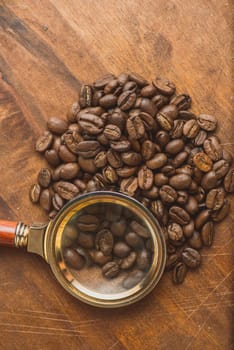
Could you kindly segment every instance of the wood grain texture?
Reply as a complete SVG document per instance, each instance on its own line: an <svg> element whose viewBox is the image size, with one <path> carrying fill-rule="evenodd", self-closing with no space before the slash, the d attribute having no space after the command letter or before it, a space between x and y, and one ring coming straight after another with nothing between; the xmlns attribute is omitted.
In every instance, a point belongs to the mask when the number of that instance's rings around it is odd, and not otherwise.
<svg viewBox="0 0 234 350"><path fill-rule="evenodd" d="M2 74L0 81L0 218L8 220L21 220L26 223L43 222L46 218L42 211L29 202L28 189L36 178L38 169L45 163L34 151L34 142L45 126L48 116L64 116L67 109L76 98L80 82L90 82L106 72L118 73L128 70L136 71L150 80L157 74L165 75L175 83L179 92L187 92L193 97L193 112L207 112L215 115L219 121L218 133L228 149L233 152L233 100L231 54L232 42L232 3L224 0L191 1L175 0L168 1L160 0L104 0L100 1L88 0L21 0L0 0L0 70ZM48 265L39 257L20 251L0 247L0 349L9 350L53 349L106 350L201 350L230 350L233 345L231 314L233 303L233 269L232 260L233 252L233 212L224 222L216 226L214 247L202 250L203 264L201 269L189 274L184 284L177 287L172 285L169 274L165 275L158 286L147 298L136 304L121 310L101 310L83 304L71 297L57 284Z"/></svg>

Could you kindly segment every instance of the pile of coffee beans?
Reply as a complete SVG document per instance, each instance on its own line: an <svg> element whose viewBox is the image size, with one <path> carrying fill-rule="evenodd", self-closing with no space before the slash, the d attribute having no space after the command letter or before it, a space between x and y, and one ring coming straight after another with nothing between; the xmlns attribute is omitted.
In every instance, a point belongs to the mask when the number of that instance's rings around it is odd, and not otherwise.
<svg viewBox="0 0 234 350"><path fill-rule="evenodd" d="M214 116L206 114L195 115L190 111L191 99L188 94L176 94L176 86L167 79L158 77L150 83L135 73L124 73L117 76L109 74L97 80L91 85L81 85L78 101L73 104L67 115L67 120L56 117L50 118L47 123L48 130L36 141L36 150L44 156L52 168L41 169L38 175L38 183L32 186L30 194L33 203L39 203L49 214L51 220L67 201L85 192L106 189L119 190L137 199L150 209L161 225L167 244L167 270L173 269L172 277L175 283L183 282L187 269L197 267L201 264L200 248L212 245L214 234L214 223L222 220L229 213L230 205L226 195L234 191L234 172L232 155L223 148L218 136L214 134L218 123Z"/></svg>
<svg viewBox="0 0 234 350"><path fill-rule="evenodd" d="M134 215L131 211L116 204L100 204L86 208L75 215L66 226L63 233L62 245L63 247L63 255L65 262L68 267L76 270L80 270L86 267L89 268L94 265L99 266L102 270L102 274L105 278L110 279L120 276L122 285L126 289L132 288L145 276L150 267L153 251L153 247L149 232L142 221Z"/></svg>

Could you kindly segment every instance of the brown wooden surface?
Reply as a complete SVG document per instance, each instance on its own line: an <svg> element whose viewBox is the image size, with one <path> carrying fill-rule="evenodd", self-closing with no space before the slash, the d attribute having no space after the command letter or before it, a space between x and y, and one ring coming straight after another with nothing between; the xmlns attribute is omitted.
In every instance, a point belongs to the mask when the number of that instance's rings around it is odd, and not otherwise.
<svg viewBox="0 0 234 350"><path fill-rule="evenodd" d="M159 73L168 77L175 82L178 92L187 92L192 96L194 113L207 112L215 115L219 121L218 133L228 149L233 151L233 109L231 57L232 23L230 2L223 0L190 1L178 0L118 0L87 1L77 0L0 0L0 70L2 74L0 86L0 215L2 219L21 220L27 223L46 221L45 215L28 201L28 190L43 162L33 149L36 138L44 129L47 118L52 115L64 116L68 107L76 98L80 81L89 82L109 71L117 74L130 69L150 79ZM189 274L184 284L177 287L172 286L169 274L165 275L158 286L147 298L132 306L119 310L101 310L83 304L66 293L57 283L48 266L40 257L27 254L23 251L0 248L0 349L14 350L48 349L108 350L190 350L211 349L230 350L233 345L231 317L233 302L231 284L233 277L232 253L233 249L232 216L216 227L215 241L212 248L203 250L203 267L198 271Z"/></svg>

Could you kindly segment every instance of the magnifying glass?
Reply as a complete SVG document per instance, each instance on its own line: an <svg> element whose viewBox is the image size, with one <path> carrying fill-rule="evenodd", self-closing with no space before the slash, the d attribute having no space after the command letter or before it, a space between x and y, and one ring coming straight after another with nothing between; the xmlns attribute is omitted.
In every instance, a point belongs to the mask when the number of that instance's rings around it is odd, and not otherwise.
<svg viewBox="0 0 234 350"><path fill-rule="evenodd" d="M0 221L0 245L21 248L26 247L28 252L40 254L50 266L55 276L64 289L78 299L88 304L99 307L110 308L125 306L133 303L143 298L154 288L159 281L164 271L166 259L166 246L163 234L157 221L150 211L138 201L124 194L110 191L98 191L84 194L72 200L66 204L52 221L44 225L33 225L29 226L19 222Z"/></svg>

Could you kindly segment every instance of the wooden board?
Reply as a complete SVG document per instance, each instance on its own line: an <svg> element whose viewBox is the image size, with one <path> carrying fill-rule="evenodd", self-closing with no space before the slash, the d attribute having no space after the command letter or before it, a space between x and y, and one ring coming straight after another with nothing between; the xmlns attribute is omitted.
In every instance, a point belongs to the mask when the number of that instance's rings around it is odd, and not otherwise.
<svg viewBox="0 0 234 350"><path fill-rule="evenodd" d="M128 70L136 71L149 79L160 73L175 82L179 92L187 92L193 97L193 112L207 112L215 115L219 121L218 133L228 149L233 151L233 102L231 58L232 31L231 2L222 0L192 1L174 0L170 1L158 0L104 0L100 1L64 0L0 0L0 118L0 217L4 219L21 220L27 223L46 221L45 215L28 201L28 187L35 181L38 169L45 162L33 151L34 143L38 135L44 130L48 116L64 116L67 109L76 98L80 82L90 82L106 72L118 73ZM233 344L231 314L233 303L233 291L230 286L233 279L232 253L233 254L232 214L224 222L216 227L215 240L212 249L203 250L203 268L190 274L183 285L176 287L172 285L169 274L165 275L158 286L147 298L132 306L118 310L101 310L83 304L66 293L56 282L49 267L41 258L18 250L0 248L0 349L9 350L53 349L106 350L170 350L190 350L211 349L230 350Z"/></svg>

